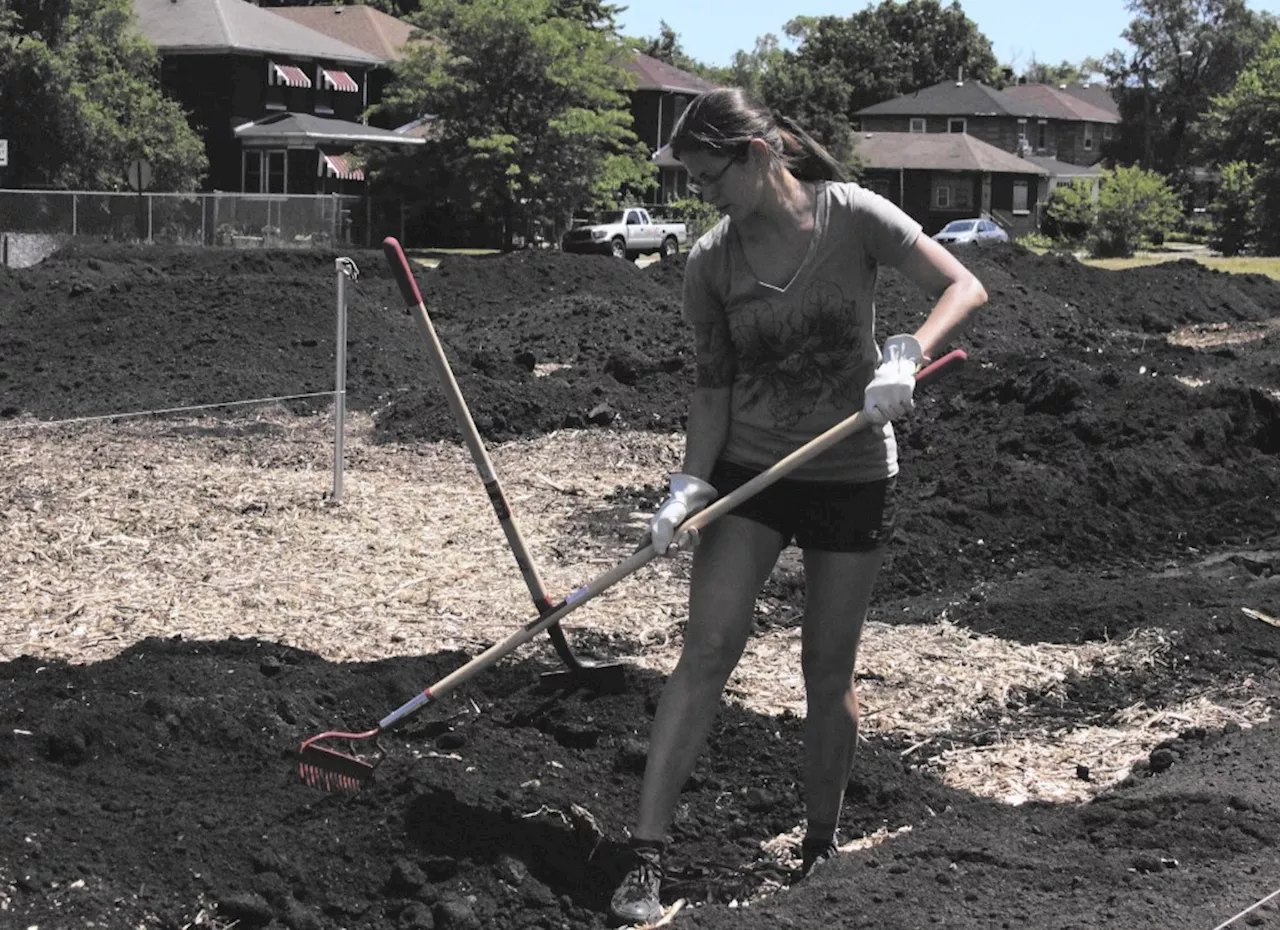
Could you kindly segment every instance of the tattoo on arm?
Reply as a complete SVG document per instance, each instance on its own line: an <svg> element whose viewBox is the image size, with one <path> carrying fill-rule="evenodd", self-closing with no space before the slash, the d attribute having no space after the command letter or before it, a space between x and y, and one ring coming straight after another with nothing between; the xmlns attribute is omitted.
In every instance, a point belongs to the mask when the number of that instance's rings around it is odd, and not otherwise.
<svg viewBox="0 0 1280 930"><path fill-rule="evenodd" d="M723 321L696 324L695 331L696 365L697 365L696 386L702 388L723 388L732 386L735 370L735 357L727 323Z"/></svg>

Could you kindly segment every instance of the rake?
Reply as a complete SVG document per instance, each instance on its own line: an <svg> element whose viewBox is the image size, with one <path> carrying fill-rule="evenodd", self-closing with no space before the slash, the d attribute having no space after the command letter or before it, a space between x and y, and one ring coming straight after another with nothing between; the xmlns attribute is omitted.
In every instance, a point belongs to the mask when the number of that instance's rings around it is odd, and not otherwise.
<svg viewBox="0 0 1280 930"><path fill-rule="evenodd" d="M369 779L384 755L376 739L415 712L441 699L474 676L492 666L578 608L645 566L658 555L648 541L617 565L566 595L559 603L418 694L380 720L375 728L359 733L328 731L303 741L299 750L298 771L304 783L326 790L356 791ZM816 437L730 493L683 521L675 535L703 528L834 445L868 427L872 422L860 411ZM917 373L917 384L924 384L968 358L963 350L953 350ZM368 758L320 744L325 740L372 741L377 754Z"/></svg>

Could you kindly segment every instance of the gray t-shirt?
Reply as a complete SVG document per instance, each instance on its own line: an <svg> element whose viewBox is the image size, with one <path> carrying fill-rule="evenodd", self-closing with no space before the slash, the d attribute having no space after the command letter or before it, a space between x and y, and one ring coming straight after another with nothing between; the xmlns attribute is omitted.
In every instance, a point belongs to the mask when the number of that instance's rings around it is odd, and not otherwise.
<svg viewBox="0 0 1280 930"><path fill-rule="evenodd" d="M730 429L721 458L748 467L762 470L862 408L864 392L881 354L875 335L874 293L879 264L897 266L915 245L922 227L888 200L853 183L818 182L813 233L806 257L785 289L760 282L750 270L736 233L726 217L697 241L688 258L684 286L684 316L691 324L726 322L735 356ZM858 433L797 469L789 477L807 480L873 481L897 474L897 446L889 423Z"/></svg>

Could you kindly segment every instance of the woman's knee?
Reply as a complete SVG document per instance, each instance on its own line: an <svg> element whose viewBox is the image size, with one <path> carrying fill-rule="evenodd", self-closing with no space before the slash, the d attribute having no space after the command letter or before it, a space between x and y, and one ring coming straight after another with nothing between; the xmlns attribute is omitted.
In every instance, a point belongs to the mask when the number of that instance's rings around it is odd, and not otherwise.
<svg viewBox="0 0 1280 930"><path fill-rule="evenodd" d="M731 629L698 625L691 623L687 631L679 662L711 678L727 678L736 666L745 648L746 638Z"/></svg>

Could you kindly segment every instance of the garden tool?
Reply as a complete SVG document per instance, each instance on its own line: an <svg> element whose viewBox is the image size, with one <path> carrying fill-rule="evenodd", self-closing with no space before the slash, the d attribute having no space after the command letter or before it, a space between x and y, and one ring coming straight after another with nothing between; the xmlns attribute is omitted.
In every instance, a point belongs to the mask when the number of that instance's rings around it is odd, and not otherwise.
<svg viewBox="0 0 1280 930"><path fill-rule="evenodd" d="M449 407L455 418L539 615L545 616L554 610L556 605L548 594L513 516L493 465L447 359L401 245L394 237L386 237L383 248L406 304L407 311L416 317L426 338L430 360L444 390ZM543 680L549 684L584 687L597 692L620 692L625 686L625 670L621 664L584 661L575 654L559 624L552 624L546 628L552 644L568 670L543 674Z"/></svg>
<svg viewBox="0 0 1280 930"><path fill-rule="evenodd" d="M329 731L306 739L299 750L299 774L306 783L327 790L357 790L372 774L383 755L376 739L413 713L440 700L474 676L505 658L542 631L648 564L657 554L648 541L617 565L566 595L554 608L531 620L500 643L494 644L384 717L375 727L363 732ZM871 425L870 419L860 411L816 437L730 493L683 521L675 534L677 539L682 533L702 529L835 444ZM953 350L917 373L917 384L925 383L968 358L962 350ZM325 740L372 741L377 753L367 759L321 744Z"/></svg>

